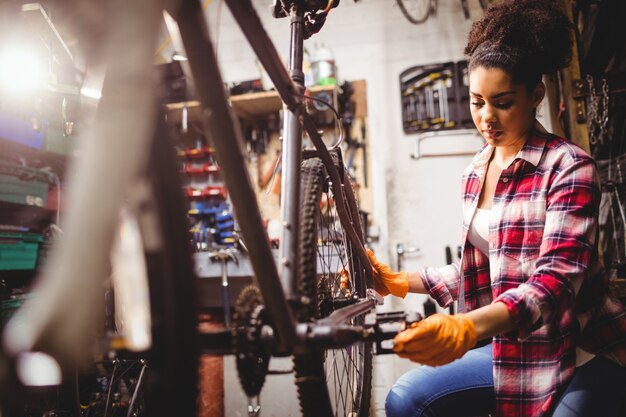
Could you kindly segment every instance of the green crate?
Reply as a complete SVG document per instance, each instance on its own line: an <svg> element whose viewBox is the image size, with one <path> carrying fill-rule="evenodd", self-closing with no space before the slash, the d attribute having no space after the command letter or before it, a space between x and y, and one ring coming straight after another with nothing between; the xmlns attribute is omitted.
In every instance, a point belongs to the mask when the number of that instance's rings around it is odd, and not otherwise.
<svg viewBox="0 0 626 417"><path fill-rule="evenodd" d="M3 162L0 165L0 201L5 201L13 203L45 207L49 187L50 183L54 183L54 177L48 172Z"/></svg>
<svg viewBox="0 0 626 417"><path fill-rule="evenodd" d="M0 270L30 270L35 269L37 261L39 246L44 241L42 234L30 233L0 233Z"/></svg>

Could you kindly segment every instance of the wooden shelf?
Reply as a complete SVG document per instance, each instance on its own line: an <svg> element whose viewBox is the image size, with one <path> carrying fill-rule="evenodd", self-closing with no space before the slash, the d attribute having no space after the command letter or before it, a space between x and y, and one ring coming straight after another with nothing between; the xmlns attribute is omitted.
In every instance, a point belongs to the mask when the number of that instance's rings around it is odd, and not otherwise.
<svg viewBox="0 0 626 417"><path fill-rule="evenodd" d="M257 92L231 96L230 101L236 114L240 117L250 119L263 117L280 110L283 104L277 92L272 90L272 91ZM167 117L169 124L176 125L181 122L183 108L187 108L189 122L201 120L201 111L200 102L196 100L185 102L167 104ZM338 86L316 86L307 90L313 95L323 92L333 93Z"/></svg>

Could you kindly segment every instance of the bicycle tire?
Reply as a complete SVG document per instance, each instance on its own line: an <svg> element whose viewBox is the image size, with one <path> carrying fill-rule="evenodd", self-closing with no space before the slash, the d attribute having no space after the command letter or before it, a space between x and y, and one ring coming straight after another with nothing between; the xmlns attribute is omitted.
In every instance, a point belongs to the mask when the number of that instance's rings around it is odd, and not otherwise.
<svg viewBox="0 0 626 417"><path fill-rule="evenodd" d="M144 353L149 365L146 377L146 416L195 416L198 390L198 363L196 285L186 216L187 210L173 144L163 117L159 117L147 170L144 174L150 185L151 205L139 208L147 211L141 215L147 219L156 217L156 221L139 221L143 236L160 231L159 244L145 249L146 263L149 281L150 300L153 340L151 349Z"/></svg>
<svg viewBox="0 0 626 417"><path fill-rule="evenodd" d="M333 203L332 193L324 166L317 157L303 161L301 172L300 230L299 290L301 295L307 301L299 319L309 321L328 315L332 311L325 311L319 307L335 297L346 297L340 290L338 272L341 266L350 272L351 288L363 298L366 290L365 277L343 231L338 226L339 222ZM345 348L328 350L313 349L307 353L294 356L294 366L301 410L304 417L333 416L337 417L350 416L364 417L369 415L371 392L372 358L371 344L360 342ZM364 317L357 317L352 324L361 324Z"/></svg>
<svg viewBox="0 0 626 417"><path fill-rule="evenodd" d="M395 0L398 6L404 16L410 23L415 24L421 24L425 22L428 18L434 12L433 7L432 0Z"/></svg>

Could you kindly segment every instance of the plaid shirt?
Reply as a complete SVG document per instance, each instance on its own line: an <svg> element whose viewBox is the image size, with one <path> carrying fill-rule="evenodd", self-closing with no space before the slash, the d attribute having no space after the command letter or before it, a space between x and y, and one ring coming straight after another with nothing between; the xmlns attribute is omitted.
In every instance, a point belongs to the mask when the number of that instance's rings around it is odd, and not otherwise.
<svg viewBox="0 0 626 417"><path fill-rule="evenodd" d="M461 263L438 268L424 268L421 272L430 295L443 307L459 299L459 311L468 311L496 302L504 302L516 326L517 331L493 338L494 376L497 410L498 416L549 416L561 392L574 375L577 345L588 352L604 356L626 367L626 317L623 305L609 294L606 277L597 256L597 222L600 199L600 190L594 161L583 151L566 139L535 132L518 154L513 163L501 173L494 196L489 234L489 256L484 255L467 240L468 230L477 206L488 163L494 148L486 144L463 174L463 254Z"/></svg>

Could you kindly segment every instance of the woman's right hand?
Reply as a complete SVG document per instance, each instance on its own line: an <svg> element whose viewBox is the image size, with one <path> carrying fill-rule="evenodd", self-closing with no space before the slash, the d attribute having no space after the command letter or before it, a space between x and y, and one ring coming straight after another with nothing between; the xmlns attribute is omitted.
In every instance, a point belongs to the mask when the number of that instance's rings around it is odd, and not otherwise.
<svg viewBox="0 0 626 417"><path fill-rule="evenodd" d="M403 298L405 297L408 291L409 287L408 273L403 271L397 272L392 270L388 265L378 261L374 254L370 249L366 249L367 255L373 267L374 289L383 296L390 294Z"/></svg>

